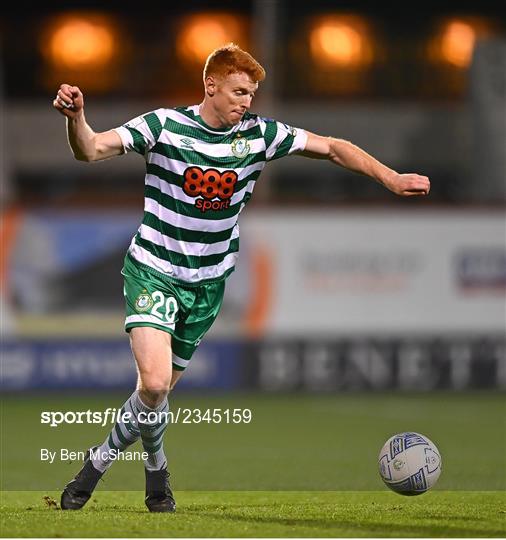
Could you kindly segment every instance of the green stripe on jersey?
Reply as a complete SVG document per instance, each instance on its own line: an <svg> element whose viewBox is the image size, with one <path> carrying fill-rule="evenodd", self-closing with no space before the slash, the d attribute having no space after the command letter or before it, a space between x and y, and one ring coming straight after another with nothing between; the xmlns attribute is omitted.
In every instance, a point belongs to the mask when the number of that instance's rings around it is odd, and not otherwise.
<svg viewBox="0 0 506 540"><path fill-rule="evenodd" d="M196 140L206 143L226 143L227 141L232 142L237 136L237 132L228 132L223 134L219 133L213 134L196 127L186 125L178 122L171 118L167 118L164 124L164 129L182 136L194 138ZM259 126L255 126L247 130L240 131L241 136L249 139L250 140L262 138L262 134Z"/></svg>
<svg viewBox="0 0 506 540"><path fill-rule="evenodd" d="M156 256L158 258L169 262L174 265L192 269L197 269L206 266L212 266L220 264L229 253L239 252L239 239L236 238L231 241L228 250L219 254L199 256L191 255L186 255L167 249L141 237L138 232L135 238L135 243Z"/></svg>
<svg viewBox="0 0 506 540"><path fill-rule="evenodd" d="M210 156L198 151L180 148L158 141L151 151L159 154L170 159L179 161L193 165L204 167L219 167L232 169L238 167L244 167L258 162L265 161L265 152L263 151L256 153L250 153L241 159L234 156L224 157Z"/></svg>
<svg viewBox="0 0 506 540"><path fill-rule="evenodd" d="M144 154L145 152L146 147L146 143L141 133L134 129L127 126L128 131L129 131L133 138L134 150L140 154Z"/></svg>
<svg viewBox="0 0 506 540"><path fill-rule="evenodd" d="M157 140L162 130L162 125L158 117L155 113L149 113L144 116L144 118L155 140Z"/></svg>
<svg viewBox="0 0 506 540"><path fill-rule="evenodd" d="M225 241L231 238L234 227L222 231L214 232L189 230L179 226L177 227L162 220L153 214L145 211L142 223L165 235L180 242L188 242L208 244L212 244Z"/></svg>
<svg viewBox="0 0 506 540"><path fill-rule="evenodd" d="M277 134L277 124L274 122L267 122L266 124L265 139L266 148L268 149L274 140Z"/></svg>
<svg viewBox="0 0 506 540"><path fill-rule="evenodd" d="M295 137L293 135L289 135L280 145L271 159L272 160L278 159L287 155L290 149L291 148Z"/></svg>

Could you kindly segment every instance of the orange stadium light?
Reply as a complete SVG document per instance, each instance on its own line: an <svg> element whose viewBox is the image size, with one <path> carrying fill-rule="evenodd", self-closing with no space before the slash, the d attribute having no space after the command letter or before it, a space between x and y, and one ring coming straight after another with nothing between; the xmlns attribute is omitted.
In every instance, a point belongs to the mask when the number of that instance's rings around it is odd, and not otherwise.
<svg viewBox="0 0 506 540"><path fill-rule="evenodd" d="M100 15L66 15L58 18L51 23L46 30L43 40L43 52L46 58L57 67L75 69L103 67L112 61L117 52L117 42L114 26L107 17Z"/></svg>
<svg viewBox="0 0 506 540"><path fill-rule="evenodd" d="M72 80L76 84L85 85L88 91L104 91L110 89L117 81L119 72L118 68L120 57L124 56L124 51L120 50L120 32L115 22L111 17L101 13L85 13L73 12L59 15L48 20L41 32L40 46L41 52L46 61L41 77L46 87L51 88L65 80ZM127 46L122 41L122 50Z"/></svg>
<svg viewBox="0 0 506 540"><path fill-rule="evenodd" d="M468 17L464 18L454 18L446 20L440 23L429 43L428 48L428 56L433 62L449 64L457 68L463 69L468 67L471 62L474 49L477 39L488 37L492 32L491 26L484 20L474 17Z"/></svg>
<svg viewBox="0 0 506 540"><path fill-rule="evenodd" d="M363 18L356 15L325 15L312 20L309 31L309 43L312 56L315 62L321 66L351 68L360 68L369 65L374 58L373 40L369 26Z"/></svg>
<svg viewBox="0 0 506 540"><path fill-rule="evenodd" d="M241 46L246 46L248 40L246 23L242 17L228 13L201 13L184 17L181 22L181 29L177 37L176 46L178 55L182 60L194 63L202 64L210 53L216 48L222 45L230 42L234 42Z"/></svg>

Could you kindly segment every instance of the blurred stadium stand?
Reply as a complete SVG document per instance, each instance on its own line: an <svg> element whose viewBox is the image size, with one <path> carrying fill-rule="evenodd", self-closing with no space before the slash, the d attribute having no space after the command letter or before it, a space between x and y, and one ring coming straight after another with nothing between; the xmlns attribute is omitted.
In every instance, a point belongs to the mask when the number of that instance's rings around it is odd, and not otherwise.
<svg viewBox="0 0 506 540"><path fill-rule="evenodd" d="M75 162L67 146L63 122L50 103L61 81L80 85L85 95L88 122L97 130L109 129L153 108L195 103L201 100L201 67L208 50L193 36L205 33L208 49L231 40L252 51L267 68L267 75L252 110L314 132L349 139L397 170L426 173L433 181L430 197L419 200L398 199L373 182L323 162L292 157L268 165L245 217L242 263L231 281L222 316L182 386L253 385L269 390L489 388L506 387L505 305L506 249L504 214L506 195L506 6L492 2L458 2L458 7L429 1L416 6L416 13L371 2L332 2L316 0L294 10L288 1L249 0L235 3L194 1L190 6L151 3L148 11L126 1L116 7L102 2L53 2L26 10L10 7L1 15L1 119L2 263L0 267L4 370L2 384L9 389L130 384L135 373L122 326L121 268L123 253L141 218L144 163L133 155L92 165ZM322 211L327 216L328 242L339 258L334 277L347 280L358 264L363 277L384 285L386 277L410 284L379 297L370 291L368 303L361 304L361 291L332 291L335 310L358 302L363 308L363 332L344 326L345 317L333 313L326 304L320 316L328 324L324 333L309 325L305 333L288 333L279 321L289 313L269 287L279 290L279 281L255 282L259 266L271 277L286 269L285 256L297 264L307 244L295 245L295 254L279 248L279 261L262 242L261 227L283 208L288 220L310 221ZM367 321L367 310L384 307L383 318L395 320L388 310L388 299L409 320L445 313L447 324L422 325L421 333L406 325L373 328ZM377 211L390 218L374 249L366 232L355 232L354 225ZM244 304L260 296L270 296L272 304L261 307L271 327L259 325L259 315ZM425 245L409 248L414 237L395 235L407 215L418 221L412 232ZM286 230L280 217L272 226L282 246L291 245L298 236ZM110 357L107 377L97 367L106 347ZM459 235L459 225L465 231L480 230L481 237ZM332 241L349 228L348 242ZM437 251L441 238L447 238L447 252ZM239 358L241 370L229 370L233 358ZM230 375L220 383L215 374L226 370ZM437 268L437 257L445 261L435 274L425 270ZM395 267L413 259L421 266ZM43 373L58 373L51 383Z"/></svg>

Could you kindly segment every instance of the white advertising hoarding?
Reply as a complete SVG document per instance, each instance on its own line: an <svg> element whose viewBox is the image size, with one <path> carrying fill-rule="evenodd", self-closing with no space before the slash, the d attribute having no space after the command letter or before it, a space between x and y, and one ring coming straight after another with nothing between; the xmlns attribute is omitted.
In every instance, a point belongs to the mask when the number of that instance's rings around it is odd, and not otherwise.
<svg viewBox="0 0 506 540"><path fill-rule="evenodd" d="M238 270L230 281L228 303L254 302L255 308L247 307L251 335L294 336L367 334L396 335L400 333L425 334L504 332L506 321L506 255L504 214L498 211L470 212L447 210L381 210L364 208L359 210L287 211L246 213L241 219L241 252Z"/></svg>

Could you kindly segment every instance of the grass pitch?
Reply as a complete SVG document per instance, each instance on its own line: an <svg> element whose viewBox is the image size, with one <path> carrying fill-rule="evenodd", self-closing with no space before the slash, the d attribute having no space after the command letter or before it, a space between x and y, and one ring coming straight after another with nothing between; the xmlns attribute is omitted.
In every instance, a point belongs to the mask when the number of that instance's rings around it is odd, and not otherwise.
<svg viewBox="0 0 506 540"><path fill-rule="evenodd" d="M506 412L504 394L475 392L467 394L440 393L407 395L394 394L284 395L238 394L217 395L173 394L171 408L216 409L250 408L253 418L249 424L178 423L168 427L165 444L179 511L174 515L149 514L143 503L144 478L142 463L115 463L83 511L66 513L56 508L62 486L76 473L82 463L58 460L51 464L40 461L40 448L83 450L103 440L111 426L65 425L54 429L40 423L41 411L65 411L100 410L121 405L128 394L69 395L65 394L7 396L2 399L1 473L2 495L0 520L2 537L353 537L506 537ZM400 431L417 431L430 437L438 446L443 458L443 472L435 489L418 497L404 497L388 491L379 478L377 464L378 451L389 436Z"/></svg>
<svg viewBox="0 0 506 540"><path fill-rule="evenodd" d="M503 537L506 533L506 502L504 493L492 492L431 492L415 498L407 498L388 492L182 492L177 495L178 509L175 515L149 514L142 502L143 492L98 492L84 510L76 512L64 512L50 507L42 500L43 492L10 492L4 494L2 502L2 536L19 537L33 536L38 537L447 537Z"/></svg>

